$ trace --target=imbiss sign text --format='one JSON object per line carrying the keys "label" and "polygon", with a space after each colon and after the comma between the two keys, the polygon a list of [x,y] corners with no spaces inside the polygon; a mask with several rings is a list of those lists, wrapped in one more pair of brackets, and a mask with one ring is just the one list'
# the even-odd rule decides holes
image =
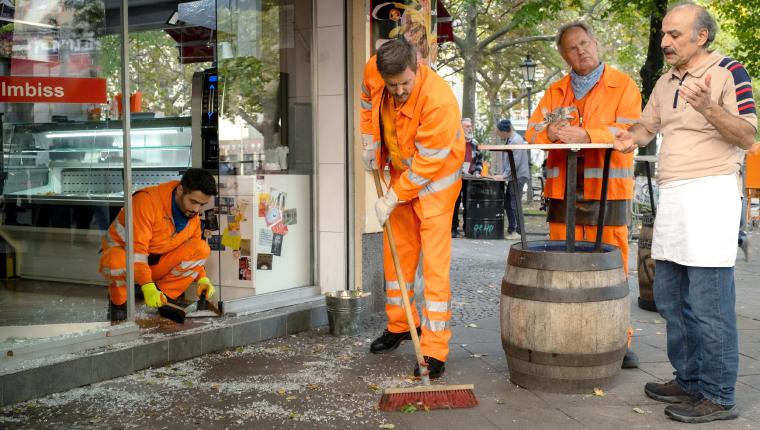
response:
{"label": "imbiss sign text", "polygon": [[91,104],[103,104],[107,102],[106,89],[106,80],[101,78],[53,77],[36,77],[6,76],[0,78],[0,102],[19,103],[68,103]]}

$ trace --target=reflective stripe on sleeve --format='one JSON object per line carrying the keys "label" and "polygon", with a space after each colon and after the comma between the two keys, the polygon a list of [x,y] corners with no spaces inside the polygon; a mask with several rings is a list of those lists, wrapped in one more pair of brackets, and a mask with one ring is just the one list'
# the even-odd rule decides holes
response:
{"label": "reflective stripe on sleeve", "polygon": [[624,124],[634,124],[638,121],[637,119],[622,117],[617,117],[615,122],[617,123]]}
{"label": "reflective stripe on sleeve", "polygon": [[135,263],[141,263],[148,264],[148,254],[139,253],[135,253],[134,259],[135,257]]}
{"label": "reflective stripe on sleeve", "polygon": [[361,90],[364,95],[368,97],[372,96],[371,95],[369,90],[363,82],[362,82],[361,86]]}
{"label": "reflective stripe on sleeve", "polygon": [[409,180],[413,183],[419,186],[424,186],[430,182],[430,179],[425,178],[416,174],[410,169],[409,168],[406,173]]}
{"label": "reflective stripe on sleeve", "polygon": [[126,230],[124,226],[119,222],[118,218],[116,219],[115,219],[112,225],[115,227],[114,229],[120,239],[125,243],[126,243]]}
{"label": "reflective stripe on sleeve", "polygon": [[368,110],[372,110],[372,104],[366,100],[360,99],[360,102],[361,108]]}
{"label": "reflective stripe on sleeve", "polygon": [[204,259],[200,259],[202,260],[181,261],[179,265],[182,269],[190,269],[204,264],[206,260]]}
{"label": "reflective stripe on sleeve", "polygon": [[446,158],[450,152],[450,148],[434,149],[430,149],[425,147],[421,144],[419,142],[415,142],[415,146],[416,146],[421,156],[429,158],[441,159]]}
{"label": "reflective stripe on sleeve", "polygon": [[459,179],[461,175],[461,171],[457,169],[457,171],[436,181],[426,185],[424,189],[419,192],[419,197],[441,191],[449,187],[455,183]]}

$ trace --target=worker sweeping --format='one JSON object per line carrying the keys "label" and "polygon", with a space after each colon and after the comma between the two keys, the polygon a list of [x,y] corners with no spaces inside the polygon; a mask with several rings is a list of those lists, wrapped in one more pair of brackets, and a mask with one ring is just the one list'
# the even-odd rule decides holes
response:
{"label": "worker sweeping", "polygon": [[[217,191],[215,179],[211,173],[203,169],[191,168],[186,171],[179,182],[175,180],[145,188],[135,193],[133,197],[134,273],[135,282],[140,285],[146,305],[153,308],[158,308],[167,303],[167,299],[177,299],[193,283],[197,284],[197,293],[199,297],[205,292],[206,299],[212,297],[215,290],[205,271],[204,264],[210,253],[209,245],[202,239],[199,215],[202,206],[206,204]],[[111,321],[126,320],[126,251],[125,213],[122,209],[102,239],[102,255],[100,259],[100,271],[109,283],[108,287],[110,297],[109,312]]]}
{"label": "worker sweeping", "polygon": [[[396,237],[403,281],[412,286],[421,250],[424,281],[424,303],[421,323],[416,307],[412,305],[414,322],[421,337],[421,347],[431,380],[443,375],[449,350],[451,308],[450,273],[451,247],[450,227],[455,202],[461,188],[461,167],[463,163],[465,146],[458,105],[450,86],[425,64],[418,64],[414,47],[402,38],[386,42],[365,68],[361,104],[364,111],[371,111],[370,127],[362,126],[364,148],[363,159],[367,170],[384,169],[389,162],[391,178],[389,189],[376,203],[375,210],[381,226],[388,221]],[[388,325],[383,334],[371,344],[370,352],[384,353],[396,349],[401,341],[410,339],[410,328],[404,313],[398,279],[391,258],[387,234],[384,241],[384,268],[386,283]],[[384,84],[382,91],[368,91],[376,86],[380,78]],[[409,291],[409,300],[413,302],[414,292]],[[415,374],[419,377],[419,363],[415,368]]]}

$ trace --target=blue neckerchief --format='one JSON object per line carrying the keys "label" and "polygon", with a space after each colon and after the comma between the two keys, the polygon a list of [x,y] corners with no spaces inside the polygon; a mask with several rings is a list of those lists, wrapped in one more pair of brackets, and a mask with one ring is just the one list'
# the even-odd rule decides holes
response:
{"label": "blue neckerchief", "polygon": [[579,75],[572,70],[570,71],[571,79],[571,84],[576,100],[582,100],[586,95],[600,79],[604,70],[604,63],[600,63],[592,72],[584,76]]}
{"label": "blue neckerchief", "polygon": [[180,233],[187,225],[190,219],[186,218],[180,209],[175,197],[176,193],[176,187],[171,197],[172,203],[172,214],[173,220],[175,227],[175,233]]}

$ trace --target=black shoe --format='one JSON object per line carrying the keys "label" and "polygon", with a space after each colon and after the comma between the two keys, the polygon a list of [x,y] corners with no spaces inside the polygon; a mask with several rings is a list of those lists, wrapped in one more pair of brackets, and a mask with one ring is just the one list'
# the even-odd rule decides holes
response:
{"label": "black shoe", "polygon": [[110,321],[115,322],[119,321],[123,321],[127,319],[127,312],[126,303],[120,305],[116,305],[109,300],[108,316]]}
{"label": "black shoe", "polygon": [[457,238],[458,236],[458,232],[456,231],[452,231],[451,233],[451,237],[453,238]]}
{"label": "black shoe", "polygon": [[634,352],[629,349],[627,349],[623,360],[621,368],[628,369],[635,368],[639,368],[639,361],[638,357]]}
{"label": "black shoe", "polygon": [[665,383],[656,383],[652,382],[646,383],[644,392],[647,396],[655,400],[668,403],[688,403],[693,404],[699,402],[700,398],[689,393],[678,385],[674,379]]}
{"label": "black shoe", "polygon": [[[430,379],[436,379],[441,377],[445,371],[445,362],[440,361],[432,357],[424,356],[427,366]],[[419,364],[416,364],[414,370],[414,377],[420,377],[420,373]]]}
{"label": "black shoe", "polygon": [[738,418],[739,414],[736,405],[725,406],[713,402],[707,399],[704,399],[694,404],[670,405],[665,408],[665,414],[673,420],[689,423],[705,423],[718,420],[730,420]]}
{"label": "black shoe", "polygon": [[[402,341],[411,339],[411,335],[409,332],[393,333],[386,329],[380,337],[373,341],[370,347],[370,352],[376,354],[386,353],[395,350],[399,346]],[[418,326],[417,331],[419,337],[421,334],[421,330]]]}

